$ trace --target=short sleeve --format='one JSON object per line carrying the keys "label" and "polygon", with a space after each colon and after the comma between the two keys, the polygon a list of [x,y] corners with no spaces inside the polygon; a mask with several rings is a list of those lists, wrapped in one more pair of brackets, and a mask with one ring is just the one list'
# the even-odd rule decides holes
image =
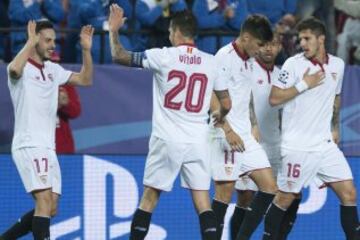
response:
{"label": "short sleeve", "polygon": [[6,69],[7,73],[8,81],[8,86],[16,85],[14,84],[20,81],[18,80],[21,80],[22,76],[21,75],[20,79],[15,79],[11,78],[10,73],[10,64],[8,64]]}
{"label": "short sleeve", "polygon": [[336,88],[336,95],[339,95],[341,93],[343,81],[344,73],[345,65],[343,61],[339,72],[338,80]]}
{"label": "short sleeve", "polygon": [[215,81],[214,84],[214,90],[218,90],[219,91],[228,89],[228,84],[227,84],[231,76],[231,68],[229,67],[225,58],[221,52],[218,52],[215,56],[215,66],[219,66],[217,68]]}
{"label": "short sleeve", "polygon": [[73,71],[65,70],[61,65],[57,64],[52,65],[54,66],[55,76],[55,81],[57,81],[59,85],[62,85],[66,83],[69,79]]}
{"label": "short sleeve", "polygon": [[295,84],[296,78],[295,79],[294,62],[292,58],[286,61],[282,67],[279,73],[278,78],[274,79],[273,83],[272,85],[282,89],[286,89],[291,87]]}
{"label": "short sleeve", "polygon": [[154,48],[152,49],[146,50],[144,56],[143,55],[142,65],[144,68],[157,71],[161,69],[162,63],[164,59],[165,57],[166,59],[166,48],[158,49],[160,48]]}

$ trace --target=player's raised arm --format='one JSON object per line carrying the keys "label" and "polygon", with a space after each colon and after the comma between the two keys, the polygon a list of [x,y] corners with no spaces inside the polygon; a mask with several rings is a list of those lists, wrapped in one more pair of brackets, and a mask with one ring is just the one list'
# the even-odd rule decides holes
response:
{"label": "player's raised arm", "polygon": [[13,80],[18,79],[22,76],[23,70],[26,63],[28,59],[31,55],[32,53],[35,49],[35,47],[39,40],[39,36],[36,32],[36,22],[32,20],[30,22],[29,20],[27,27],[28,39],[26,43],[22,49],[9,64],[9,72],[10,76]]}
{"label": "player's raised arm", "polygon": [[126,19],[124,15],[123,9],[116,4],[112,4],[110,7],[110,13],[108,21],[109,25],[109,33],[111,52],[112,58],[115,63],[123,65],[130,66],[132,65],[132,52],[127,51],[122,45],[119,40],[119,36],[118,32],[120,28],[125,24]]}
{"label": "player's raised arm", "polygon": [[93,71],[93,62],[91,54],[92,41],[94,30],[93,26],[88,25],[83,27],[82,27],[80,35],[80,43],[82,47],[82,54],[83,62],[81,70],[79,73],[73,73],[70,78],[69,81],[70,84],[75,85],[84,86],[88,86],[92,85]]}

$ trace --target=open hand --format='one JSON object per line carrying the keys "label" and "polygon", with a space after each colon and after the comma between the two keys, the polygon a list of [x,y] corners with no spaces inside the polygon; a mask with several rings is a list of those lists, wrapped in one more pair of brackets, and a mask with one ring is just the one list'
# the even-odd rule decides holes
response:
{"label": "open hand", "polygon": [[325,73],[321,70],[318,71],[312,74],[309,74],[310,68],[308,68],[304,74],[303,76],[303,80],[305,81],[308,86],[309,89],[314,88],[322,84],[323,83],[322,81],[325,77]]}
{"label": "open hand", "polygon": [[35,46],[39,41],[39,34],[36,33],[36,22],[34,20],[30,20],[28,23],[27,27],[28,39],[27,41],[33,46]]}
{"label": "open hand", "polygon": [[221,111],[214,111],[212,114],[213,121],[214,127],[222,127],[224,123],[224,116],[219,112]]}
{"label": "open hand", "polygon": [[124,13],[123,9],[116,4],[112,4],[110,7],[110,12],[108,21],[109,25],[109,31],[113,32],[117,32],[125,23],[126,19],[126,17],[124,17]]}
{"label": "open hand", "polygon": [[245,151],[245,146],[243,141],[239,135],[235,133],[235,132],[231,129],[225,133],[226,139],[230,146],[233,151],[236,151],[241,152]]}
{"label": "open hand", "polygon": [[83,27],[82,27],[80,35],[80,43],[83,49],[86,50],[90,50],[92,46],[92,39],[94,31],[94,29],[91,25],[87,25]]}

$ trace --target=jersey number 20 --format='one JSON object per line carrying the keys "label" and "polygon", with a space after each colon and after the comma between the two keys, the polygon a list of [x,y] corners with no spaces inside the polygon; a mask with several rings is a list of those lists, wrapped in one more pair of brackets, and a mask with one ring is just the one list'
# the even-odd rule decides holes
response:
{"label": "jersey number 20", "polygon": [[[175,86],[168,92],[166,93],[165,98],[164,107],[176,110],[180,110],[183,103],[182,100],[175,103],[174,99],[179,93],[185,90],[186,91],[185,106],[186,111],[191,112],[196,112],[194,113],[200,112],[203,106],[204,101],[204,97],[206,90],[208,79],[205,74],[197,73],[192,74],[188,77],[185,72],[175,70],[169,71],[168,80],[169,82],[175,79],[179,79],[179,83]],[[199,85],[199,92],[197,100],[194,104],[193,99],[195,85],[198,81]]]}

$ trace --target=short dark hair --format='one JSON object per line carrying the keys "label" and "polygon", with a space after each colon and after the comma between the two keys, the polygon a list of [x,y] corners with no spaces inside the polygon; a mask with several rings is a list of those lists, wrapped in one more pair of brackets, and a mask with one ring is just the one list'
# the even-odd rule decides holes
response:
{"label": "short dark hair", "polygon": [[48,20],[46,19],[43,19],[36,21],[36,27],[35,32],[38,33],[42,30],[45,29],[54,29],[54,28],[53,24]]}
{"label": "short dark hair", "polygon": [[171,19],[171,27],[174,29],[179,29],[180,32],[186,37],[193,38],[196,36],[197,30],[197,21],[195,17],[192,12],[188,10],[186,10],[175,13]]}
{"label": "short dark hair", "polygon": [[244,22],[241,27],[241,33],[249,32],[253,37],[254,37],[265,43],[266,42],[272,41],[273,36],[273,32],[269,21],[265,16],[258,14],[253,14],[255,15],[250,15]]}
{"label": "short dark hair", "polygon": [[323,22],[322,22],[314,17],[310,17],[303,20],[297,25],[297,31],[300,32],[305,30],[309,30],[317,36],[324,35],[325,37],[326,33],[326,28]]}

